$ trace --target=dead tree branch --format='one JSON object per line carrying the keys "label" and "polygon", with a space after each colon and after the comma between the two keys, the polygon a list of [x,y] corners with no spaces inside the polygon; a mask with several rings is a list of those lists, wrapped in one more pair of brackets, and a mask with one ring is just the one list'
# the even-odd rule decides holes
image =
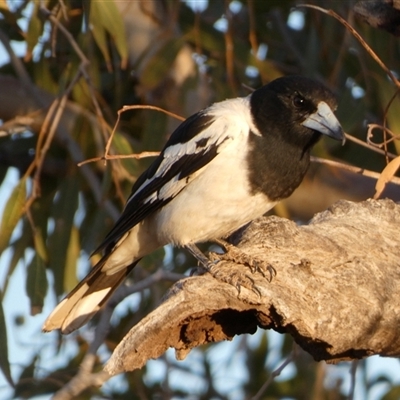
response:
{"label": "dead tree branch", "polygon": [[[358,204],[342,200],[326,211],[315,216],[308,226],[297,226],[294,222],[276,217],[260,218],[232,239],[244,252],[264,261],[264,266],[272,266],[278,273],[270,283],[261,272],[252,273],[248,267],[228,261],[222,261],[215,265],[215,273],[190,277],[177,282],[171,289],[160,306],[132,329],[117,347],[105,368],[112,375],[142,367],[148,359],[160,357],[169,347],[175,348],[178,360],[184,358],[192,348],[206,343],[232,339],[235,335],[254,332],[259,328],[291,334],[296,342],[316,359],[331,362],[358,359],[376,354],[396,357],[400,356],[400,339],[398,332],[400,320],[400,252],[398,229],[400,222],[400,206],[389,200],[369,200]],[[241,288],[239,293],[232,283]]]}

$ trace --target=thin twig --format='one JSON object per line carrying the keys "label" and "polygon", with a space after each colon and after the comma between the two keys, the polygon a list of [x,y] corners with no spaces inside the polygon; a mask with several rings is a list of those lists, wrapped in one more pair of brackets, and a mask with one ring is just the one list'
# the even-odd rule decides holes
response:
{"label": "thin twig", "polygon": [[[73,36],[53,14],[42,4],[40,8],[41,12],[45,15],[54,26],[62,32],[76,53],[80,60],[79,70],[82,76],[85,80],[90,94],[90,97],[95,109],[95,113],[99,123],[103,136],[103,140],[106,141],[109,135],[110,129],[104,118],[102,111],[97,98],[97,93],[94,87],[91,77],[86,68],[90,65],[90,62],[78,45]],[[112,165],[111,171],[116,190],[123,204],[124,198],[121,188],[119,179],[117,179],[117,172],[116,167]]]}
{"label": "thin twig", "polygon": [[[335,86],[341,71],[343,70],[343,61],[349,49],[349,41],[351,36],[349,31],[345,30],[344,36],[342,40],[341,39],[341,44],[338,52],[335,50],[336,54],[337,52],[336,60],[333,66],[332,71],[329,78],[329,81],[332,86]],[[352,14],[350,11],[348,19],[352,18]]]}
{"label": "thin twig", "polygon": [[4,136],[8,136],[17,133],[27,131],[34,122],[35,121],[35,117],[39,116],[42,112],[41,110],[34,110],[36,111],[29,112],[24,115],[18,115],[13,118],[8,120],[1,125],[0,126],[0,137]]}
{"label": "thin twig", "polygon": [[[321,158],[313,156],[311,156],[311,161],[324,164],[345,170],[361,175],[369,177],[377,180],[380,176],[380,173],[353,166],[336,161]],[[400,185],[400,178],[396,177],[392,177],[390,182],[397,185]]]}
{"label": "thin twig", "polygon": [[355,29],[344,19],[342,17],[332,10],[328,10],[318,6],[310,4],[298,4],[295,8],[308,8],[315,9],[323,13],[330,15],[336,19],[349,30],[354,37],[355,37],[371,56],[378,64],[390,78],[396,86],[398,88],[400,88],[400,82],[395,76],[392,72],[381,60],[378,56]]}
{"label": "thin twig", "polygon": [[[9,56],[17,76],[23,87],[35,101],[38,106],[38,112],[49,108],[47,101],[43,96],[43,93],[35,87],[21,60],[16,55],[9,43],[9,39],[0,28],[0,41],[4,46]],[[101,185],[97,176],[88,166],[83,166],[81,172],[92,191],[95,199],[97,203],[102,205],[115,222],[119,216],[119,212],[113,203],[109,200],[103,198]],[[59,126],[56,134],[60,142],[63,143],[73,161],[77,163],[84,159],[81,147],[77,143],[63,126]]]}
{"label": "thin twig", "polygon": [[356,374],[359,363],[359,360],[354,360],[353,362],[352,360],[350,371],[350,388],[348,398],[348,400],[353,400],[354,398],[355,389],[356,383]]}
{"label": "thin twig", "polygon": [[26,69],[24,64],[18,56],[15,53],[12,47],[11,48],[9,37],[4,33],[2,29],[0,29],[0,41],[9,55],[11,63],[18,78],[24,85],[28,87],[32,87],[32,81]]}
{"label": "thin twig", "polygon": [[119,302],[124,298],[130,295],[138,292],[148,288],[152,286],[157,282],[164,281],[175,282],[185,277],[185,275],[168,271],[161,268],[159,268],[155,273],[131,286],[123,286],[120,294],[121,298],[117,300]]}
{"label": "thin twig", "polygon": [[[359,145],[377,153],[382,155],[386,155],[390,158],[393,159],[397,157],[398,156],[394,154],[389,152],[385,153],[385,151],[379,148],[374,144],[368,142],[368,143],[353,136],[347,133],[345,133],[346,140],[352,141],[353,142]],[[380,127],[378,124],[376,127]]]}
{"label": "thin twig", "polygon": [[76,165],[80,167],[83,165],[94,162],[103,161],[126,159],[140,159],[150,157],[155,157],[157,156],[161,153],[157,151],[152,152],[151,151],[147,151],[143,152],[129,155],[109,155],[98,157],[91,158],[81,162]]}
{"label": "thin twig", "polygon": [[96,327],[95,338],[91,343],[89,349],[89,353],[95,354],[100,346],[103,344],[110,327],[110,322],[111,316],[116,306],[123,300],[130,295],[144,290],[153,286],[157,283],[164,281],[175,282],[185,277],[185,275],[168,271],[162,268],[158,268],[154,273],[131,286],[125,285],[121,285],[106,304],[100,315],[100,320]]}
{"label": "thin twig", "polygon": [[105,165],[108,160],[114,160],[130,158],[141,159],[141,158],[158,156],[159,152],[154,152],[148,151],[137,154],[127,155],[111,155],[109,154],[112,141],[114,136],[121,117],[121,114],[129,110],[142,109],[146,109],[153,110],[165,113],[167,115],[182,121],[186,120],[185,118],[161,108],[156,106],[146,105],[124,105],[117,113],[117,119],[115,124],[107,141],[104,154],[102,157],[97,157],[85,160],[79,163],[78,166],[81,166],[91,162],[104,161]]}
{"label": "thin twig", "polygon": [[102,385],[112,377],[104,370],[97,373],[92,373],[93,368],[97,360],[97,356],[93,354],[87,353],[82,361],[80,365],[78,374],[76,375],[57,392],[52,398],[54,400],[67,400],[74,399],[81,393],[85,390],[90,387],[98,387]]}
{"label": "thin twig", "polygon": [[90,64],[89,60],[81,49],[71,33],[65,27],[44,5],[41,5],[40,10],[47,19],[56,27],[60,30],[68,41],[79,58],[81,62],[79,68],[82,75],[88,84],[88,88],[90,92],[92,101],[95,108],[95,111],[100,123],[100,125],[103,129],[104,138],[106,138],[108,132],[108,128],[106,124],[99,104],[95,93],[94,86],[88,73],[87,68]]}
{"label": "thin twig", "polygon": [[227,22],[227,27],[226,31],[224,35],[225,43],[225,52],[226,64],[227,80],[229,85],[231,89],[235,94],[236,90],[236,87],[234,69],[234,46],[232,24],[232,14],[229,8],[230,0],[225,0],[225,15]]}
{"label": "thin twig", "polygon": [[195,52],[200,55],[204,52],[202,52],[201,39],[201,13],[197,10],[194,15],[194,26],[193,28],[194,32]]}
{"label": "thin twig", "polygon": [[79,58],[85,65],[89,65],[90,63],[89,61],[75,40],[72,34],[65,28],[63,24],[62,25],[53,14],[42,4],[41,3],[40,10],[40,11],[43,15],[45,17],[54,25],[61,31],[75,51]]}
{"label": "thin twig", "polygon": [[277,33],[282,37],[284,44],[288,50],[289,54],[295,58],[298,64],[302,70],[305,70],[307,66],[307,62],[301,50],[298,45],[294,43],[292,35],[289,34],[288,27],[282,16],[282,13],[279,8],[274,8],[269,15],[274,19],[275,25],[277,29]]}
{"label": "thin twig", "polygon": [[122,113],[128,111],[128,110],[141,109],[146,109],[158,111],[181,121],[184,121],[186,118],[179,115],[156,106],[146,105],[124,105],[118,112],[118,113]]}
{"label": "thin twig", "polygon": [[98,349],[104,342],[110,328],[110,320],[115,307],[125,298],[133,293],[141,291],[161,281],[168,281],[175,282],[183,278],[184,275],[171,272],[159,268],[155,273],[132,286],[121,286],[115,293],[105,307],[101,314],[100,320],[96,328],[94,339],[91,341],[89,349],[80,366],[78,373],[64,386],[54,395],[53,400],[71,400],[90,387],[95,386],[99,386],[112,377],[103,371],[98,373],[92,371],[96,364],[97,358],[96,354]]}
{"label": "thin twig", "polygon": [[[368,125],[367,138],[367,142],[373,147],[380,148],[389,143],[395,140],[399,140],[400,139],[400,135],[396,135],[394,132],[387,128],[378,124],[370,124]],[[373,135],[373,130],[376,129],[380,129],[387,133],[391,135],[393,137],[390,139],[386,139],[382,142],[380,143],[376,143],[372,141]],[[392,153],[388,153],[388,155],[390,154]],[[394,158],[397,157],[396,155]],[[384,154],[386,154],[385,151]]]}
{"label": "thin twig", "polygon": [[296,343],[293,343],[293,348],[291,352],[284,362],[275,370],[274,370],[260,389],[255,396],[252,397],[251,400],[260,400],[265,392],[266,390],[275,378],[281,374],[281,373],[286,367],[288,365],[297,357],[298,353],[298,347]]}
{"label": "thin twig", "polygon": [[248,0],[247,5],[248,3],[249,24],[249,40],[252,50],[254,57],[257,58],[258,48],[258,44],[256,31],[256,27],[254,5],[254,0]]}
{"label": "thin twig", "polygon": [[134,106],[124,106],[119,110],[118,111],[117,121],[116,122],[109,138],[106,145],[104,157],[107,157],[109,153],[110,148],[115,132],[120,120],[121,116],[121,114],[129,110],[136,109],[150,109],[154,110],[161,111],[169,115],[181,120],[184,120],[184,118],[177,115],[173,113],[171,113],[158,107],[152,106],[132,105]]}
{"label": "thin twig", "polygon": [[25,177],[29,177],[35,169],[35,174],[33,178],[33,185],[31,193],[25,204],[25,210],[29,209],[32,204],[40,195],[40,177],[45,157],[49,149],[67,102],[68,97],[77,81],[80,79],[80,72],[78,71],[63,94],[61,98],[55,100],[51,105],[42,126],[36,145],[35,158],[25,173]]}

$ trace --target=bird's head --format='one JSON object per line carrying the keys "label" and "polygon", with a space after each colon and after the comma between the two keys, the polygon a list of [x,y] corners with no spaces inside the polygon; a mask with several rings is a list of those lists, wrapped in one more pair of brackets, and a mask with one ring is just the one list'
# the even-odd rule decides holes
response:
{"label": "bird's head", "polygon": [[275,80],[252,93],[250,101],[255,124],[262,135],[273,135],[291,143],[296,143],[309,148],[323,135],[331,137],[344,143],[345,137],[342,127],[334,114],[337,104],[334,94],[322,84],[314,80],[300,76],[287,76]]}

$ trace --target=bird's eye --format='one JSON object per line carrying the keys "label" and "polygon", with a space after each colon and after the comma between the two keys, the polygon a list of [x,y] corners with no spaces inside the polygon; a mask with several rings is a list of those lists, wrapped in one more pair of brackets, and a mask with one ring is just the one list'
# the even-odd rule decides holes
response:
{"label": "bird's eye", "polygon": [[301,96],[297,94],[296,94],[293,99],[293,105],[297,108],[301,108],[303,107],[305,103],[305,99]]}

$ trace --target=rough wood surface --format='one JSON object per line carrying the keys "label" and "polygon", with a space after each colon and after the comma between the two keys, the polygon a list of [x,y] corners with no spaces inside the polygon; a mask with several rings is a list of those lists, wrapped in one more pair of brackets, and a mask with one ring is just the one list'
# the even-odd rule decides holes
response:
{"label": "rough wood surface", "polygon": [[[261,218],[255,221],[233,239],[242,251],[264,261],[264,267],[270,264],[276,271],[276,276],[269,283],[267,271],[252,273],[249,267],[225,260],[214,266],[214,277],[210,274],[190,277],[176,283],[167,294],[162,304],[133,328],[115,350],[105,368],[111,375],[142,367],[148,359],[160,357],[170,346],[176,349],[177,358],[183,359],[192,348],[206,343],[232,339],[234,335],[255,332],[257,328],[270,329],[291,334],[296,342],[316,359],[331,362],[361,358],[376,354],[384,356],[400,356],[400,206],[389,200],[369,200],[358,204],[342,200],[326,211],[319,214],[306,226],[297,226],[294,222],[276,217]],[[239,293],[235,285],[240,287]]]}

